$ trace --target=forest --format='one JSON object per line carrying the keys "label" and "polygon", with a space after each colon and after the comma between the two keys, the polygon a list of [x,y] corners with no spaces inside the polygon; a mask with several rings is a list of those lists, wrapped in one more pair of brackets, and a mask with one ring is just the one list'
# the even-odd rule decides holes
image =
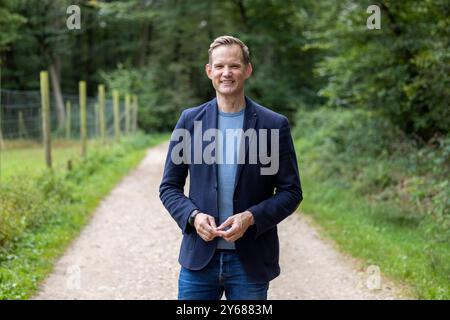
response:
{"label": "forest", "polygon": [[[249,47],[253,73],[246,83],[245,94],[262,105],[286,116],[289,120],[295,144],[305,199],[300,209],[320,225],[343,251],[369,264],[378,264],[384,274],[410,286],[413,297],[425,299],[450,299],[450,23],[450,2],[445,0],[337,0],[228,0],[224,1],[190,0],[0,0],[0,146],[3,170],[13,177],[17,172],[17,162],[42,157],[13,155],[17,146],[29,140],[41,144],[41,130],[27,117],[37,117],[40,109],[40,71],[47,71],[49,75],[54,136],[60,138],[69,115],[66,104],[69,100],[76,109],[79,81],[86,81],[88,108],[98,99],[98,85],[104,85],[107,105],[112,106],[113,92],[136,105],[138,138],[114,151],[114,155],[99,155],[62,178],[41,177],[26,183],[27,179],[0,180],[0,250],[0,298],[25,298],[35,291],[38,280],[31,281],[25,274],[41,279],[44,271],[26,271],[22,282],[9,278],[8,269],[20,270],[29,257],[25,253],[14,266],[2,265],[13,252],[21,252],[23,236],[50,220],[38,217],[59,207],[63,200],[75,203],[87,195],[80,189],[77,197],[71,191],[102,167],[117,160],[117,164],[133,153],[133,159],[127,159],[129,168],[142,158],[144,148],[167,139],[183,110],[203,103],[215,97],[215,91],[205,73],[209,45],[217,36],[230,35],[240,38]],[[22,114],[28,104],[36,109],[32,115]],[[28,221],[20,216],[19,212],[33,212]],[[107,189],[89,205],[91,211]],[[84,222],[77,218],[75,223],[80,229]],[[127,172],[118,170],[115,178]],[[91,188],[97,189],[96,182],[91,181]]]}

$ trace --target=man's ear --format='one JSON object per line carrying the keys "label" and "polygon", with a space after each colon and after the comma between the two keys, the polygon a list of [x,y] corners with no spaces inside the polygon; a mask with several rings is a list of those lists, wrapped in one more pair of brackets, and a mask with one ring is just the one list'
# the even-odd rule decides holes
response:
{"label": "man's ear", "polygon": [[205,67],[205,71],[208,77],[208,78],[212,79],[211,72],[212,74],[212,69],[210,65],[208,64],[206,64]]}
{"label": "man's ear", "polygon": [[246,79],[247,79],[252,75],[253,69],[252,65],[250,62],[246,67],[246,72],[245,70],[246,75]]}

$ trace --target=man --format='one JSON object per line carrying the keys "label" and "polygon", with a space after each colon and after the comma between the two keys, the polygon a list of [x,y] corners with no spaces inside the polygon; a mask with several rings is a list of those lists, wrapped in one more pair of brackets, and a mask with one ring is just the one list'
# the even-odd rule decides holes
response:
{"label": "man", "polygon": [[[293,143],[287,118],[259,105],[244,95],[244,84],[252,73],[248,47],[239,39],[229,36],[221,36],[213,41],[209,49],[209,61],[204,68],[216,92],[216,98],[200,106],[183,111],[172,135],[160,190],[160,197],[164,205],[184,233],[179,258],[180,266],[178,299],[220,299],[225,291],[226,299],[266,299],[270,281],[279,275],[279,242],[277,232],[277,224],[295,211],[302,199],[302,193]],[[190,176],[189,198],[184,195],[184,186],[188,172]]]}

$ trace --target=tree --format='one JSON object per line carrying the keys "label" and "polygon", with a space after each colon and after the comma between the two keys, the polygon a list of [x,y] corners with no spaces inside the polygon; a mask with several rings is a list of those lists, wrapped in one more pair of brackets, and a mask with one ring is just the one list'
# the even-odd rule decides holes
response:
{"label": "tree", "polygon": [[320,47],[325,49],[327,56],[319,65],[317,70],[320,75],[328,79],[328,84],[321,90],[321,94],[328,99],[329,105],[353,108],[364,108],[371,109],[395,123],[406,133],[421,139],[428,140],[436,134],[447,134],[450,129],[450,112],[448,107],[449,95],[449,59],[448,20],[449,6],[447,1],[423,1],[415,0],[406,2],[385,0],[377,2],[381,9],[382,23],[380,30],[368,30],[365,23],[368,16],[366,9],[370,3],[347,0],[336,5],[332,2],[323,2],[329,7],[324,11],[333,12],[326,19],[328,27],[318,32],[317,37],[311,42]]}
{"label": "tree", "polygon": [[[28,1],[18,1],[11,4],[11,9],[16,13],[29,18],[20,30],[21,34],[21,42],[13,45],[11,49],[12,55],[8,56],[11,65],[14,72],[19,75],[23,74],[28,79],[34,74],[32,84],[37,83],[37,75],[40,70],[45,69],[49,69],[52,85],[52,89],[56,105],[58,126],[62,127],[64,123],[64,106],[62,97],[61,82],[61,61],[70,49],[68,39],[71,35],[67,32],[66,23],[66,9],[70,2],[66,0],[58,0],[54,1],[48,0],[41,1],[35,0]],[[19,85],[20,90],[28,86],[26,82],[30,80],[23,80],[21,75],[19,81],[25,82]],[[24,70],[16,70],[19,68]]]}
{"label": "tree", "polygon": [[2,128],[2,118],[1,97],[2,93],[1,89],[2,66],[2,53],[8,49],[8,45],[14,41],[20,38],[18,30],[21,25],[27,20],[19,15],[10,12],[6,6],[10,4],[9,1],[5,1],[5,7],[0,7],[0,30],[3,30],[0,33],[0,150],[5,148],[3,139]]}

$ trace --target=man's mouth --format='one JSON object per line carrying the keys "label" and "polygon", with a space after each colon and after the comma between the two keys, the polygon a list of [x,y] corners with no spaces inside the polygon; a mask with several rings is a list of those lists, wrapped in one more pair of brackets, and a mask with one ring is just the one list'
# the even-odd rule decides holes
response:
{"label": "man's mouth", "polygon": [[223,80],[219,82],[226,85],[229,85],[235,82],[236,81],[230,80]]}

